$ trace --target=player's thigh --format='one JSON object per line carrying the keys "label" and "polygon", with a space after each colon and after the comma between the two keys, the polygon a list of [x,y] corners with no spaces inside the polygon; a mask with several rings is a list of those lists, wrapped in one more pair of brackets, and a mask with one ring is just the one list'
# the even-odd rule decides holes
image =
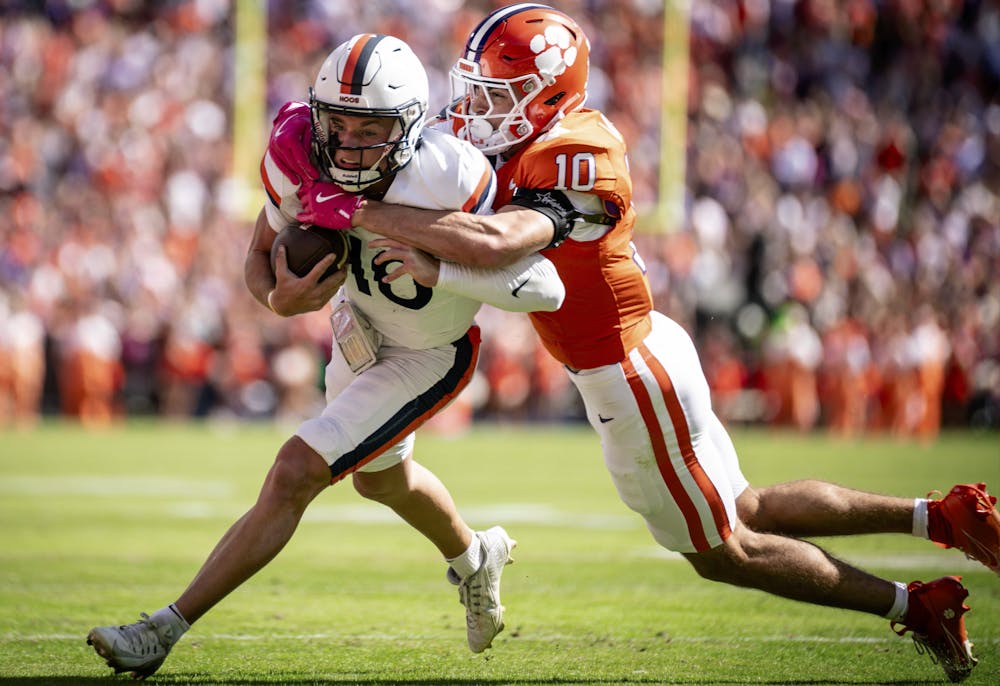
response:
{"label": "player's thigh", "polygon": [[[665,404],[681,448],[683,448],[685,426],[698,455],[705,468],[720,473],[711,479],[718,484],[726,484],[733,499],[737,499],[749,485],[742,471],[735,447],[728,432],[712,407],[711,392],[701,365],[700,357],[690,336],[679,324],[661,314],[653,312],[653,330],[648,338],[645,355],[648,359],[646,366],[652,368],[658,366],[662,368],[662,374],[655,374],[666,400]],[[630,356],[640,365],[640,356],[634,350]]]}
{"label": "player's thigh", "polygon": [[379,471],[399,463],[412,452],[415,429],[441,409],[468,383],[472,371],[453,345],[423,350],[386,346],[379,350],[379,360],[375,365],[356,375],[330,398],[321,416],[304,422],[296,433],[326,459],[336,480],[357,469]]}
{"label": "player's thigh", "polygon": [[569,375],[584,397],[589,421],[601,437],[605,462],[622,500],[645,519],[650,530],[661,545],[683,553],[710,549],[720,544],[730,534],[735,518],[735,495],[726,462],[710,432],[713,418],[708,390],[689,336],[678,326],[667,320],[654,323],[653,333],[622,363]]}

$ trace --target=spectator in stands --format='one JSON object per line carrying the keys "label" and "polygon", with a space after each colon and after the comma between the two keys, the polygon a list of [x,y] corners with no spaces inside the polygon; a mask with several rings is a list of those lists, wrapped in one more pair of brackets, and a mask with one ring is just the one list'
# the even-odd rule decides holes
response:
{"label": "spectator in stands", "polygon": [[[898,424],[900,435],[933,437],[936,412],[944,423],[1000,425],[1000,392],[993,376],[1000,365],[1000,275],[996,274],[1000,247],[1000,52],[995,28],[999,11],[992,3],[880,3],[858,0],[839,13],[823,2],[750,3],[722,0],[691,4],[687,177],[689,216],[682,226],[647,227],[667,233],[638,236],[659,309],[706,338],[708,317],[731,328],[749,379],[758,378],[765,361],[757,331],[740,328],[740,313],[775,319],[790,305],[800,304],[825,345],[819,381],[826,384],[850,312],[856,353],[866,347],[871,360],[864,378],[821,397],[820,424],[839,432],[887,431],[885,354],[894,335],[879,312],[934,311],[945,339],[945,384],[934,380],[938,363],[926,369],[922,419]],[[231,214],[231,107],[226,56],[232,51],[231,3],[108,3],[99,1],[34,3],[6,2],[0,40],[0,144],[0,278],[2,294],[28,293],[24,302],[44,328],[49,350],[62,345],[60,302],[98,300],[103,311],[126,310],[110,319],[120,338],[124,380],[115,400],[128,412],[209,413],[227,409],[216,403],[174,402],[186,392],[159,376],[149,388],[149,369],[167,369],[167,338],[189,309],[223,323],[204,344],[217,350],[233,316],[262,332],[259,354],[271,356],[299,332],[264,318],[241,293],[225,292],[239,281],[248,223]],[[268,113],[303,90],[329,45],[371,28],[407,39],[427,64],[434,109],[445,105],[448,67],[475,22],[495,2],[427,3],[305,0],[268,6]],[[590,105],[606,112],[629,142],[636,202],[645,207],[657,200],[659,111],[621,92],[639,89],[655,101],[661,90],[662,11],[658,3],[600,1],[568,7],[592,37]],[[519,343],[515,364],[532,370],[538,342],[530,336]],[[508,410],[519,417],[533,413],[540,396],[534,391]],[[724,232],[705,235],[694,208],[703,208]],[[309,345],[321,366],[323,345]],[[58,399],[42,397],[43,407],[58,407]],[[141,300],[144,315],[130,314]],[[501,412],[494,403],[479,412]]]}

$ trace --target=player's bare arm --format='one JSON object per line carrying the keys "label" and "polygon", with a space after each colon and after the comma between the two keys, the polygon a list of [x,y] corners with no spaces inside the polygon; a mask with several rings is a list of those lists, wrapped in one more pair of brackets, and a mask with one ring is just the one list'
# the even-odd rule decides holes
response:
{"label": "player's bare arm", "polygon": [[320,309],[326,305],[346,278],[346,270],[336,273],[324,280],[319,279],[335,259],[334,255],[325,256],[306,276],[299,278],[289,270],[283,253],[279,251],[277,262],[273,270],[271,264],[271,250],[276,234],[267,221],[266,214],[263,210],[259,213],[245,262],[245,282],[252,295],[262,304],[282,316],[292,316]]}
{"label": "player's bare arm", "polygon": [[513,205],[503,207],[494,215],[480,215],[454,211],[427,210],[366,200],[354,214],[352,223],[419,249],[445,260],[480,268],[498,268],[508,266],[521,258],[545,248],[553,239],[554,228],[551,220],[535,210]]}

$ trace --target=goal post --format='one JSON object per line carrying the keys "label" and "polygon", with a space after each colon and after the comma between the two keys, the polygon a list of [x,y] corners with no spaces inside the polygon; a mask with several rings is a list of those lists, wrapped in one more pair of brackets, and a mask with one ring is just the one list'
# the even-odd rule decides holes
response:
{"label": "goal post", "polygon": [[267,130],[265,121],[266,95],[267,16],[267,0],[240,0],[234,3],[235,24],[233,108],[232,163],[231,174],[236,194],[234,208],[239,218],[254,221],[261,206],[259,174],[259,165]]}
{"label": "goal post", "polygon": [[661,104],[658,195],[651,222],[646,223],[645,230],[651,233],[667,233],[679,230],[684,222],[685,173],[686,167],[688,79],[689,73],[689,25],[691,0],[664,0],[661,90]]}

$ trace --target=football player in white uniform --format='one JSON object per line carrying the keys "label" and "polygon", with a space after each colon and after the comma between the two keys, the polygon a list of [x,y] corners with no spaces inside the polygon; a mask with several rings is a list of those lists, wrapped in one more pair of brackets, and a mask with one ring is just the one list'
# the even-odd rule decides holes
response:
{"label": "football player in white uniform", "polygon": [[[312,165],[298,168],[269,151],[262,160],[261,175],[269,199],[258,218],[246,261],[246,285],[258,300],[283,317],[318,309],[332,300],[334,340],[326,377],[327,406],[320,416],[305,421],[279,451],[255,505],[227,531],[186,590],[173,603],[131,625],[92,628],[87,640],[114,670],[145,678],[157,670],[182,633],[220,600],[268,563],[291,537],[307,505],[325,488],[351,474],[358,493],[388,505],[436,545],[449,564],[446,573],[466,607],[468,644],[473,653],[485,650],[503,626],[499,594],[500,574],[515,543],[500,526],[474,533],[462,520],[447,489],[430,471],[413,461],[414,430],[449,403],[470,381],[478,358],[479,332],[473,318],[483,302],[514,311],[556,310],[566,294],[554,266],[541,255],[531,255],[502,270],[482,270],[444,263],[397,242],[370,249],[368,241],[381,237],[360,227],[349,230],[349,264],[324,280],[331,255],[300,279],[287,268],[281,250],[273,270],[269,254],[277,232],[294,223],[327,224],[328,193],[308,191],[317,180]],[[321,67],[308,103],[288,102],[277,115],[271,137],[289,137],[310,148],[317,166],[346,191],[395,203],[440,210],[489,211],[496,189],[494,173],[486,158],[471,145],[442,132],[422,130],[428,102],[428,81],[419,59],[402,40],[386,35],[360,34],[335,49]],[[407,276],[388,278],[402,264]]]}

